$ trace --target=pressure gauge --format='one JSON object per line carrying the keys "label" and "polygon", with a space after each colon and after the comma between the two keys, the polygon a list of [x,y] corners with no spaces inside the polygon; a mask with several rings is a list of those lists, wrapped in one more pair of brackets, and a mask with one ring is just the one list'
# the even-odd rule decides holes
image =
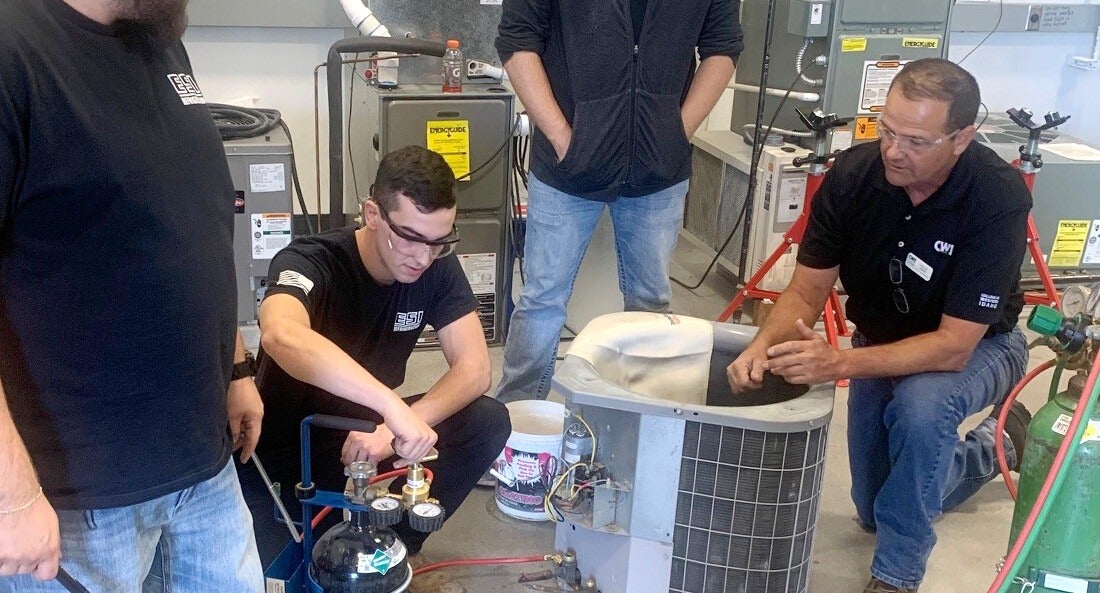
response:
{"label": "pressure gauge", "polygon": [[370,524],[379,527],[388,527],[400,522],[402,514],[401,503],[398,499],[386,496],[382,496],[374,499],[369,503],[369,511],[368,515]]}
{"label": "pressure gauge", "polygon": [[1086,285],[1073,285],[1066,288],[1062,296],[1062,312],[1067,317],[1073,317],[1079,314],[1089,315],[1087,304],[1092,291]]}
{"label": "pressure gauge", "polygon": [[421,502],[412,506],[409,510],[409,523],[412,528],[422,532],[432,532],[441,528],[445,517],[444,509],[439,504],[432,502]]}

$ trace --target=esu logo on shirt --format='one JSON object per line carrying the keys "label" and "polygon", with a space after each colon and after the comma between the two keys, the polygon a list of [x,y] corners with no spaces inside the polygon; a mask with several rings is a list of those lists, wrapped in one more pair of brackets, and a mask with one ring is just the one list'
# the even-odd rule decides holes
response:
{"label": "esu logo on shirt", "polygon": [[184,73],[177,73],[175,74],[168,74],[167,77],[171,83],[174,89],[180,97],[184,105],[206,104],[206,101],[202,92],[191,75]]}
{"label": "esu logo on shirt", "polygon": [[423,311],[417,311],[413,312],[399,312],[396,317],[393,332],[403,332],[415,330],[421,326],[423,319]]}

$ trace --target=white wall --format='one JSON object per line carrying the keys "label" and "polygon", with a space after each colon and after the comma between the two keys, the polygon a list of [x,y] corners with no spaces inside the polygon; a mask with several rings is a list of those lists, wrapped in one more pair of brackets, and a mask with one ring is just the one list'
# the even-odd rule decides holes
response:
{"label": "white wall", "polygon": [[[1068,56],[1091,56],[1095,35],[1088,33],[999,32],[994,34],[961,64],[977,78],[982,91],[983,99],[991,112],[1003,114],[1007,108],[1027,107],[1039,117],[1053,110],[1072,117],[1061,129],[1068,133],[1100,147],[1100,107],[1097,100],[1100,95],[1100,71],[1086,71],[1066,66]],[[978,33],[952,33],[949,57],[957,61],[973,49],[985,35]]]}

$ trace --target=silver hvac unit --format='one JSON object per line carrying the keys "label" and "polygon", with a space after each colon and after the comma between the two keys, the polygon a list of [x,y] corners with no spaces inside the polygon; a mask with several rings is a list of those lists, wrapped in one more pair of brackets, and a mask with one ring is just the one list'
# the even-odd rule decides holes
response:
{"label": "silver hvac unit", "polygon": [[[884,104],[890,82],[905,62],[926,57],[945,57],[947,28],[952,3],[948,0],[914,0],[907,2],[882,2],[875,0],[777,0],[773,21],[774,35],[769,51],[771,67],[767,85],[771,90],[766,99],[764,122],[768,121],[783,101],[782,97],[788,88],[795,92],[776,117],[776,128],[800,133],[807,131],[795,115],[794,107],[809,109],[820,107],[824,112],[855,119],[851,128],[834,132],[833,147],[846,148],[850,143],[877,139],[877,117]],[[755,89],[760,87],[760,65],[764,50],[764,35],[769,15],[768,0],[747,0],[742,3],[742,24],[745,35],[745,49],[739,58],[736,79],[738,85],[733,105],[732,132],[739,134],[754,121],[758,98]],[[819,99],[802,102],[809,94],[817,94]]]}
{"label": "silver hvac unit", "polygon": [[[760,391],[733,397],[726,382],[725,368],[750,342],[755,328],[662,314],[630,312],[605,315],[594,320],[577,337],[552,381],[570,411],[563,440],[563,460],[573,468],[555,487],[551,500],[563,517],[556,530],[556,548],[575,551],[581,579],[593,579],[602,593],[803,593],[807,588],[834,393],[833,385],[793,386],[769,377]],[[592,449],[577,442],[592,431]]]}
{"label": "silver hvac unit", "polygon": [[292,151],[289,139],[283,130],[277,127],[260,137],[224,141],[224,147],[231,176],[235,188],[234,251],[238,304],[238,323],[251,326],[248,330],[253,334],[259,303],[265,294],[269,263],[274,255],[292,240],[292,222],[293,216],[291,176]]}
{"label": "silver hvac unit", "polygon": [[[1048,258],[1048,267],[1060,273],[1071,273],[1080,270],[1093,275],[1100,269],[1100,205],[1095,196],[1096,187],[1100,187],[1100,161],[1093,160],[1097,147],[1065,134],[1056,128],[1042,132],[1039,149],[1044,163],[1035,179],[1032,213],[1040,236],[1040,248]],[[1011,162],[1019,158],[1019,148],[1027,142],[1028,132],[1003,115],[991,114],[981,125],[974,139],[993,149],[1002,159]],[[1024,277],[1035,275],[1029,258],[1024,261]],[[1086,229],[1083,236],[1075,236],[1077,232],[1066,232],[1074,226]],[[1057,243],[1059,252],[1051,258],[1052,251]]]}

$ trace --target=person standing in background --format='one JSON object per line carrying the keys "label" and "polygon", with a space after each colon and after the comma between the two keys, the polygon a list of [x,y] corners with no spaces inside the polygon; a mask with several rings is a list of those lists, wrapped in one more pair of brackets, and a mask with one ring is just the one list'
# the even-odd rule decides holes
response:
{"label": "person standing in background", "polygon": [[666,312],[670,306],[669,262],[681,226],[691,164],[690,139],[725,90],[743,46],[739,17],[740,0],[613,0],[590,2],[583,0],[505,0],[495,46],[515,90],[534,123],[524,252],[527,280],[512,318],[505,348],[503,375],[496,397],[501,402],[546,398],[572,287],[586,248],[605,206],[610,210],[618,259],[619,283],[627,310]]}

